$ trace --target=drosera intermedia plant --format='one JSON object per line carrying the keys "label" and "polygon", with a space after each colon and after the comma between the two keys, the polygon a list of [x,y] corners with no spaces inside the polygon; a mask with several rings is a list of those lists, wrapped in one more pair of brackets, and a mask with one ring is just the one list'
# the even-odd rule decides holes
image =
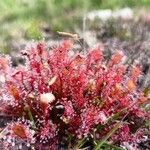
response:
{"label": "drosera intermedia plant", "polygon": [[0,113],[5,116],[11,116],[13,120],[3,127],[0,135],[1,141],[0,145],[6,149],[13,149],[14,146],[19,149],[26,147],[45,150],[56,150],[62,148],[68,149],[87,148],[96,150],[101,148],[106,149],[106,147],[122,149],[120,146],[125,143],[129,143],[137,149],[139,140],[144,137],[144,128],[149,125],[146,120],[149,118],[149,112],[146,112],[142,106],[147,100],[147,99],[137,85],[138,78],[141,74],[140,67],[137,65],[130,67],[123,65],[122,60],[124,56],[120,51],[116,51],[108,61],[104,60],[102,51],[99,46],[90,50],[85,56],[77,52],[73,57],[70,53],[72,50],[72,43],[67,40],[52,48],[48,49],[45,43],[37,43],[32,46],[27,48],[21,52],[21,55],[26,61],[25,65],[20,65],[12,68],[10,58],[7,56],[1,56],[0,59],[0,104]]}

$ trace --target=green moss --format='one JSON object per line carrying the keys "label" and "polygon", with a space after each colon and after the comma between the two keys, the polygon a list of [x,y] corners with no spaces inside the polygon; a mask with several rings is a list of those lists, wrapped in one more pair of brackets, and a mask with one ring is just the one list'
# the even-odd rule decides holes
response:
{"label": "green moss", "polygon": [[28,26],[27,24],[27,27],[25,27],[24,31],[25,29],[25,33],[24,37],[27,39],[33,39],[38,40],[42,37],[41,34],[39,26],[39,24],[35,22],[31,22]]}

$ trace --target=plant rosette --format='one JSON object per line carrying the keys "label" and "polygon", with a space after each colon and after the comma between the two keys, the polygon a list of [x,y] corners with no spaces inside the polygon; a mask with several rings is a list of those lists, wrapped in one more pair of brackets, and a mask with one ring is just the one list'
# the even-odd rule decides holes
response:
{"label": "plant rosette", "polygon": [[119,51],[116,51],[109,60],[104,60],[102,51],[99,46],[90,50],[87,54],[83,55],[77,52],[73,57],[69,55],[72,50],[72,43],[69,41],[64,41],[57,46],[48,49],[44,43],[38,43],[21,51],[21,57],[25,60],[25,64],[12,67],[10,57],[6,56],[0,56],[0,111],[3,116],[8,116],[12,118],[11,122],[4,126],[0,134],[1,146],[5,149],[13,149],[14,146],[19,149],[25,147],[29,147],[33,149],[51,150],[55,150],[63,147],[67,149],[80,148],[98,149],[102,148],[104,149],[113,148],[124,149],[119,146],[129,143],[135,148],[137,148],[139,140],[144,137],[144,127],[149,126],[148,119],[150,113],[144,110],[143,105],[147,100],[142,91],[137,84],[138,77],[142,75],[139,65],[130,66],[123,65],[122,61],[124,54]]}

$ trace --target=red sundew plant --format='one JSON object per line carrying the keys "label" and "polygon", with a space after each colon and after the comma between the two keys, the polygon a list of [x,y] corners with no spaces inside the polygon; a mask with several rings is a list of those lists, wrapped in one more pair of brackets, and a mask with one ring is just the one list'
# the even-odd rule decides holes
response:
{"label": "red sundew plant", "polygon": [[148,112],[144,111],[142,105],[147,100],[144,96],[143,92],[137,87],[137,80],[141,73],[139,66],[126,67],[121,61],[124,55],[118,51],[113,55],[109,61],[104,60],[100,47],[97,47],[91,50],[85,55],[77,54],[74,56],[70,56],[71,46],[71,41],[63,41],[60,45],[49,50],[47,50],[45,44],[39,43],[21,52],[21,55],[26,61],[25,65],[21,65],[16,67],[11,66],[10,58],[7,56],[1,56],[0,59],[0,112],[2,115],[12,117],[12,120],[3,127],[0,134],[1,142],[1,147],[12,150],[14,146],[19,149],[27,148],[46,150],[56,150],[62,148],[69,149],[84,148],[95,149],[104,148],[113,144],[117,146],[124,145],[124,143],[129,143],[136,147],[139,140],[143,138],[143,129],[149,116]]}

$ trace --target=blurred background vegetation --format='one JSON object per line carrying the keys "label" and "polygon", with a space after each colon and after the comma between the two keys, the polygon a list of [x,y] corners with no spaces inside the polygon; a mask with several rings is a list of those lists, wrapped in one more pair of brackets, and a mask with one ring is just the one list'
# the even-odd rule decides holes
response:
{"label": "blurred background vegetation", "polygon": [[114,9],[126,7],[129,7],[137,9],[142,7],[146,8],[150,8],[150,0],[0,0],[0,51],[7,53],[10,48],[9,43],[13,40],[17,41],[21,39],[21,38],[29,40],[33,39],[37,40],[43,38],[42,30],[55,33],[57,30],[62,31],[71,31],[73,32],[75,28],[80,28],[82,24],[82,18],[85,12],[92,10],[103,9]]}

